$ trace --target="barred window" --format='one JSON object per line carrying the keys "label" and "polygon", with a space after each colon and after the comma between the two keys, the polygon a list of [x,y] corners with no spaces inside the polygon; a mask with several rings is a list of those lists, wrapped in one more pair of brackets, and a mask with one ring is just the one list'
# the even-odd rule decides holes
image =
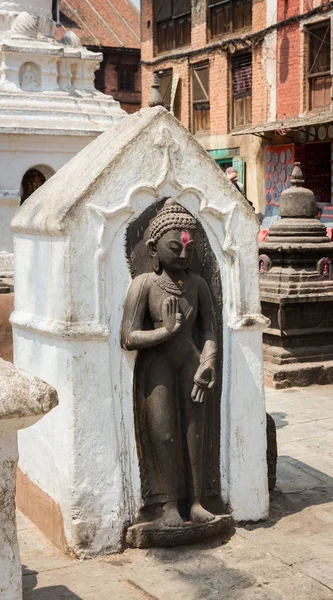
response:
{"label": "barred window", "polygon": [[233,57],[232,62],[232,128],[235,128],[249,124],[252,122],[252,53],[244,53]]}
{"label": "barred window", "polygon": [[118,72],[118,91],[135,91],[135,69],[128,67],[119,67]]}
{"label": "barred window", "polygon": [[209,89],[209,66],[206,64],[193,67],[192,70],[192,113],[193,117],[192,122],[192,127],[193,133],[197,133],[207,131],[210,129],[210,112]]}
{"label": "barred window", "polygon": [[163,52],[172,50],[172,49],[191,44],[191,0],[154,0],[154,10],[156,26],[156,43],[158,52]]}
{"label": "barred window", "polygon": [[252,23],[252,0],[208,0],[210,38],[212,38],[238,31],[251,27]]}
{"label": "barred window", "polygon": [[330,107],[331,97],[331,69],[330,20],[310,27],[308,27],[309,45],[308,81],[309,91],[309,110],[322,110]]}

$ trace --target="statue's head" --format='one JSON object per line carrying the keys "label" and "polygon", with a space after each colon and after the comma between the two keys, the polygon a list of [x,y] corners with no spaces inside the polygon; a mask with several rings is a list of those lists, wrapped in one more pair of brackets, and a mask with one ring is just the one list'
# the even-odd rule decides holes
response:
{"label": "statue's head", "polygon": [[149,228],[149,239],[147,243],[153,260],[155,272],[162,268],[172,271],[181,271],[189,268],[192,261],[194,249],[194,234],[197,228],[197,224],[196,220],[184,207],[179,204],[172,198],[168,198],[164,203],[163,207],[151,221]]}

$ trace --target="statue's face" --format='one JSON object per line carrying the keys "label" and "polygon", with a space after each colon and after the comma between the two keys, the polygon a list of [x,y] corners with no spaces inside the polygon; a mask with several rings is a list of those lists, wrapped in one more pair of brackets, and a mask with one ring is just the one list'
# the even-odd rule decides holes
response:
{"label": "statue's face", "polygon": [[161,267],[167,270],[175,271],[179,271],[187,269],[190,267],[192,261],[194,249],[194,244],[193,231],[184,229],[182,231],[174,229],[164,234],[156,244],[156,251],[158,255]]}

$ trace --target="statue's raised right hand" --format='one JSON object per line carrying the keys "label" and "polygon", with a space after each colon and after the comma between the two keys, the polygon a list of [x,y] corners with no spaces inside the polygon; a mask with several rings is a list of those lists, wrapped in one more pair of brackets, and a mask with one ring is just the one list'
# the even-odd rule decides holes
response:
{"label": "statue's raised right hand", "polygon": [[162,313],[163,325],[169,333],[175,333],[181,327],[182,321],[182,316],[179,310],[179,299],[173,296],[169,296],[163,301],[162,308]]}

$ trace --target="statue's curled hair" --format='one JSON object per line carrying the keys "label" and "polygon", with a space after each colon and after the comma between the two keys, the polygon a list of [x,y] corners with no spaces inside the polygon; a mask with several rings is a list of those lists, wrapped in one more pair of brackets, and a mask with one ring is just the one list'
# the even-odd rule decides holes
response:
{"label": "statue's curled hair", "polygon": [[175,199],[171,198],[167,198],[162,208],[150,222],[149,229],[149,242],[153,242],[156,243],[164,234],[173,229],[180,230],[188,229],[193,230],[197,230],[197,224],[196,220],[184,207],[177,203]]}

